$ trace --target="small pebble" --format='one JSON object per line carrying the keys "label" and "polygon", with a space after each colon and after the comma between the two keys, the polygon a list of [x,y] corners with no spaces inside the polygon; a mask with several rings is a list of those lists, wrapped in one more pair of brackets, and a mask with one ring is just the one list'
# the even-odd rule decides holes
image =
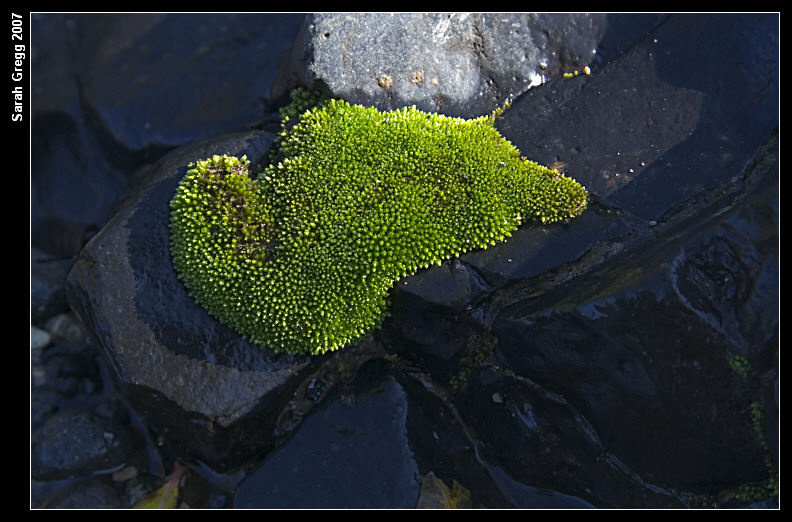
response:
{"label": "small pebble", "polygon": [[80,339],[84,337],[81,323],[72,313],[62,313],[51,318],[46,322],[45,327],[52,337],[56,342],[72,342]]}
{"label": "small pebble", "polygon": [[31,325],[31,349],[40,349],[46,347],[51,341],[51,337],[49,333],[43,330]]}
{"label": "small pebble", "polygon": [[46,367],[40,365],[36,365],[31,367],[31,384],[33,388],[41,387],[47,384],[47,374]]}
{"label": "small pebble", "polygon": [[123,482],[131,479],[136,477],[138,472],[136,466],[127,466],[111,474],[114,482]]}

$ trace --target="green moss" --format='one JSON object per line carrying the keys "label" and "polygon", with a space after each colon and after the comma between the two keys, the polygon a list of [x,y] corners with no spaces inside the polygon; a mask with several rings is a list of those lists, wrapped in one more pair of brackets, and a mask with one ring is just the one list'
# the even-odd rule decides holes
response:
{"label": "green moss", "polygon": [[751,404],[750,416],[753,428],[761,445],[766,448],[766,441],[764,431],[764,408],[757,401]]}
{"label": "green moss", "polygon": [[296,118],[306,111],[315,107],[321,107],[330,99],[326,94],[316,91],[312,91],[302,88],[294,89],[290,94],[290,103],[286,106],[280,109],[281,120],[284,124],[289,120]]}
{"label": "green moss", "polygon": [[[761,482],[741,485],[737,494],[738,499],[746,501],[755,501],[778,496],[779,492],[778,477],[778,472],[769,455],[766,455],[765,462],[768,472],[768,478]],[[765,411],[762,405],[757,402],[752,402],[750,412],[751,422],[758,441],[766,452],[768,450],[764,427]]]}
{"label": "green moss", "polygon": [[736,495],[739,500],[752,502],[778,496],[779,492],[778,476],[772,476],[762,483],[747,484],[740,487]]}
{"label": "green moss", "polygon": [[728,359],[729,364],[733,370],[737,373],[742,376],[746,376],[750,373],[751,367],[750,363],[745,357],[739,356],[733,356]]}
{"label": "green moss", "polygon": [[325,100],[288,124],[285,112],[277,162],[254,174],[246,158],[214,157],[190,166],[171,203],[171,249],[177,273],[198,303],[253,342],[278,351],[320,353],[341,348],[376,328],[387,311],[389,290],[399,278],[473,249],[485,248],[506,238],[527,218],[550,224],[575,217],[586,208],[587,192],[573,180],[528,160],[493,127],[494,115],[468,120],[421,112],[411,107],[385,113],[339,100]]}

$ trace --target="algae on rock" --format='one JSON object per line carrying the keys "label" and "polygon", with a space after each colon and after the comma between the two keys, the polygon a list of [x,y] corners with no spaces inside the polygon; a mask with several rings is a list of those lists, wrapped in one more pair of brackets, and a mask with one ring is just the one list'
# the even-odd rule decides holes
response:
{"label": "algae on rock", "polygon": [[190,166],[171,203],[171,250],[177,273],[198,303],[252,342],[285,352],[317,354],[344,347],[377,327],[387,312],[389,290],[399,278],[472,249],[485,248],[509,236],[522,222],[529,219],[550,223],[578,216],[586,207],[587,191],[572,179],[528,160],[494,128],[495,114],[469,120],[422,112],[412,107],[386,112],[329,99],[302,113],[294,125],[284,116],[277,161],[254,174],[248,159],[216,156]]}

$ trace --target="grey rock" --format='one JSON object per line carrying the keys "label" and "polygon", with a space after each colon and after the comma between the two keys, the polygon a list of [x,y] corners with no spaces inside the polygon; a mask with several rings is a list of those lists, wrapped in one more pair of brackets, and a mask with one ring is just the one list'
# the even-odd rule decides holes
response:
{"label": "grey rock", "polygon": [[47,331],[43,330],[31,325],[31,350],[39,350],[44,347],[48,345],[51,341],[51,336]]}
{"label": "grey rock", "polygon": [[62,313],[52,317],[45,322],[45,329],[52,336],[52,341],[56,343],[75,342],[85,337],[81,322],[71,313]]}
{"label": "grey rock", "polygon": [[602,14],[411,13],[377,13],[343,14],[308,14],[292,50],[291,59],[284,63],[272,86],[269,102],[275,106],[285,103],[291,90],[300,85],[318,89],[351,102],[387,110],[413,105],[426,112],[441,112],[446,115],[471,117],[486,114],[501,106],[508,98],[518,96],[552,76],[560,76],[562,72],[581,69],[592,60],[597,43],[605,31],[606,19]]}
{"label": "grey rock", "polygon": [[131,440],[125,427],[111,420],[100,417],[88,411],[67,411],[56,414],[31,435],[31,476],[38,480],[50,481],[76,476],[83,476],[96,471],[106,470],[124,463],[131,452]]}

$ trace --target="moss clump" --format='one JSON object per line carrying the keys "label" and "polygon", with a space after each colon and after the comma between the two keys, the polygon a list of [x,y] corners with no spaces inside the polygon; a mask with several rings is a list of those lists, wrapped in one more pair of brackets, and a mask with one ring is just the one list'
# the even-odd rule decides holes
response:
{"label": "moss clump", "polygon": [[389,289],[399,278],[467,251],[490,246],[508,236],[527,218],[549,223],[578,216],[586,206],[587,192],[575,181],[521,157],[519,151],[496,131],[491,115],[469,120],[425,113],[409,107],[386,113],[334,99],[303,113],[296,124],[283,127],[279,141],[279,161],[254,174],[246,158],[214,157],[190,166],[171,203],[171,249],[177,273],[196,300],[214,316],[254,342],[280,351],[316,354],[344,347],[378,326],[387,310]]}
{"label": "moss clump", "polygon": [[751,368],[751,364],[745,357],[739,356],[731,356],[728,360],[730,367],[737,373],[742,376],[747,376],[750,372]]}

